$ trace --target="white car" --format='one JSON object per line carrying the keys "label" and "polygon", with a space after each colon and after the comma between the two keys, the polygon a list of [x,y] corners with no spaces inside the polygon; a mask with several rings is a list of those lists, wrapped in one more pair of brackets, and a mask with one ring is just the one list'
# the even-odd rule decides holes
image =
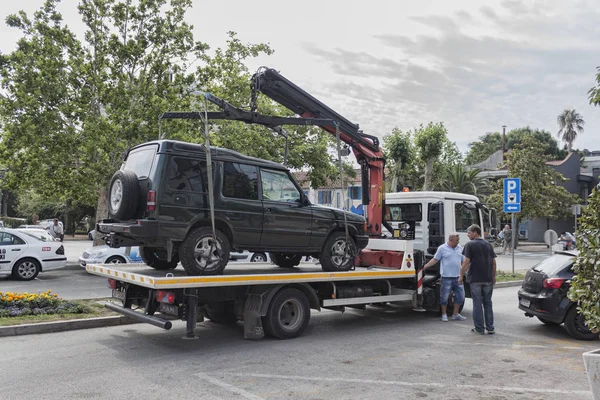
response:
{"label": "white car", "polygon": [[44,272],[55,269],[65,268],[67,260],[63,246],[60,242],[52,241],[44,241],[32,233],[22,230],[3,228],[0,231],[0,276],[12,276],[19,280],[32,280],[37,277],[40,272]]}
{"label": "white car", "polygon": [[89,264],[128,263],[143,263],[138,246],[134,246],[130,248],[129,254],[127,254],[127,247],[113,248],[106,245],[101,245],[90,248],[84,251],[82,255],[79,259],[79,263],[82,268]]}
{"label": "white car", "polygon": [[60,242],[60,239],[53,236],[48,232],[50,231],[40,228],[41,229],[29,228],[19,228],[21,227],[15,229],[26,234],[33,235],[43,241],[53,241]]}
{"label": "white car", "polygon": [[244,251],[240,252],[230,252],[230,261],[251,262],[269,262],[271,261],[268,253],[262,252],[255,252]]}

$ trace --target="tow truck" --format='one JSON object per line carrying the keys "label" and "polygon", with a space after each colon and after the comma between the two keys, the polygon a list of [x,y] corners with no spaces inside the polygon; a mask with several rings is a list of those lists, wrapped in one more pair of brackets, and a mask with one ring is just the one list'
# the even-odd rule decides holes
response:
{"label": "tow truck", "polygon": [[[170,112],[162,114],[161,119],[235,120],[251,124],[261,124],[285,136],[284,125],[317,126],[336,136],[340,160],[341,156],[340,142],[352,149],[361,168],[362,193],[366,230],[370,237],[368,246],[357,255],[354,270],[326,273],[305,262],[292,270],[267,265],[239,264],[231,266],[220,276],[187,276],[177,269],[169,272],[151,269],[145,266],[109,265],[86,265],[87,272],[107,278],[114,297],[121,301],[122,305],[107,303],[106,307],[137,320],[166,329],[172,328],[171,318],[186,320],[186,337],[193,338],[196,323],[206,317],[215,322],[228,324],[243,319],[245,339],[260,339],[266,334],[283,340],[301,335],[309,322],[311,309],[320,310],[324,308],[343,312],[346,307],[363,308],[367,305],[411,301],[416,310],[439,310],[439,289],[435,275],[422,276],[423,255],[421,251],[413,252],[415,221],[404,221],[393,228],[385,219],[384,167],[385,161],[377,137],[365,134],[354,124],[284,77],[276,70],[262,67],[252,78],[252,96],[249,111],[238,108],[209,93],[203,93],[206,100],[219,107],[221,111],[187,112]],[[283,117],[260,114],[256,108],[256,99],[259,92],[294,112],[298,117]],[[394,235],[390,238],[381,234],[383,226]]]}

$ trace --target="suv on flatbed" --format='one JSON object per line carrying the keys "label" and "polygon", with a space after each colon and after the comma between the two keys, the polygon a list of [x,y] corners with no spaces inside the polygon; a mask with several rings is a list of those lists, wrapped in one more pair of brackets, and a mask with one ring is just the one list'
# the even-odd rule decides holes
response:
{"label": "suv on flatbed", "polygon": [[[281,267],[293,267],[299,264],[302,257],[308,255],[318,258],[324,271],[342,271],[351,269],[358,254],[368,243],[364,217],[340,210],[312,205],[287,168],[277,163],[245,156],[234,151],[220,148],[211,148],[214,189],[214,237],[209,203],[206,146],[170,140],[158,140],[136,146],[129,150],[122,166],[111,179],[108,196],[109,219],[97,223],[97,231],[107,235],[107,242],[111,247],[140,246],[140,255],[146,264],[156,269],[166,270],[175,268],[180,260],[188,275],[206,275],[221,274],[228,262],[230,251],[254,251],[269,252],[273,262]],[[347,220],[349,238],[346,237],[345,220]]]}

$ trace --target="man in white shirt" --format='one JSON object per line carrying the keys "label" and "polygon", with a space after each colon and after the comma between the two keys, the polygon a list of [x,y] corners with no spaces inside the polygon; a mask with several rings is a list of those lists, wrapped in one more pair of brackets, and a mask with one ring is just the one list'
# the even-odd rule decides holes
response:
{"label": "man in white shirt", "polygon": [[56,238],[60,238],[61,242],[63,241],[64,237],[63,230],[63,226],[59,223],[58,219],[55,218],[52,225],[50,225],[46,228],[52,236]]}

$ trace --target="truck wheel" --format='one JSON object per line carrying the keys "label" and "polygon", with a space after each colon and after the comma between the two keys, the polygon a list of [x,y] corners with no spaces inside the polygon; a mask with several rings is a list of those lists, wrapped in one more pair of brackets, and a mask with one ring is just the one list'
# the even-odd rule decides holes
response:
{"label": "truck wheel", "polygon": [[138,203],[139,195],[138,177],[133,171],[125,170],[120,170],[115,172],[112,178],[109,186],[108,201],[108,209],[110,217],[119,220],[126,220],[134,218]]}
{"label": "truck wheel", "polygon": [[577,308],[574,304],[567,313],[564,322],[565,328],[570,335],[575,338],[579,340],[597,340],[600,334],[591,332],[585,324],[583,316],[577,311]]}
{"label": "truck wheel", "polygon": [[140,257],[141,257],[143,262],[150,267],[158,270],[162,270],[175,269],[179,261],[179,257],[176,255],[173,256],[171,261],[167,261],[167,253],[165,249],[157,248],[153,247],[139,246]]}
{"label": "truck wheel", "polygon": [[296,266],[300,263],[302,256],[300,255],[292,254],[274,253],[270,253],[270,257],[272,262],[278,266],[282,268],[291,268]]}
{"label": "truck wheel", "polygon": [[[213,243],[213,233],[211,227],[199,227],[189,232],[187,236],[181,244],[179,252],[179,257],[186,272],[190,275],[215,275],[222,274],[229,260],[230,250],[230,246],[228,238],[219,230],[215,230],[216,243]],[[212,247],[212,254],[209,253]]]}
{"label": "truck wheel", "polygon": [[322,268],[325,271],[346,271],[352,269],[355,263],[355,259],[358,253],[354,240],[350,237],[347,239],[345,234],[341,232],[334,232],[327,240],[319,257]]}
{"label": "truck wheel", "polygon": [[207,304],[203,307],[205,316],[213,323],[222,324],[233,324],[237,322],[238,318],[235,313],[234,306],[234,302],[227,302],[225,303],[215,303]]}
{"label": "truck wheel", "polygon": [[309,302],[304,293],[297,289],[291,288],[284,288],[277,293],[270,302],[267,313],[263,319],[263,325],[266,333],[278,339],[289,339],[301,335],[308,325],[310,318],[310,311]]}

